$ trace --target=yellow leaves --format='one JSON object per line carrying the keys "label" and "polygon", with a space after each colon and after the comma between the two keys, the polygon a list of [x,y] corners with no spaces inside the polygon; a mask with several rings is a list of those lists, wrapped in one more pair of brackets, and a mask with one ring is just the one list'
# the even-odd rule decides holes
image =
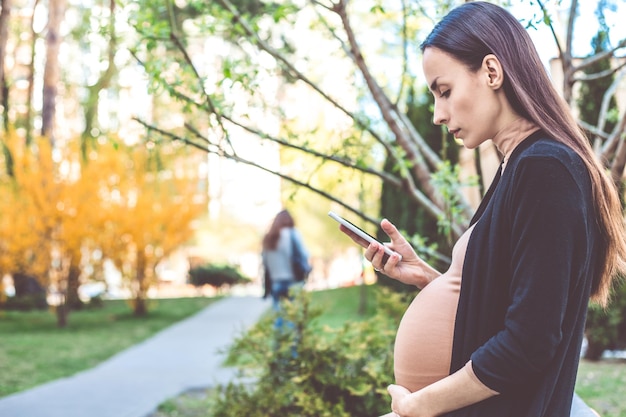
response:
{"label": "yellow leaves", "polygon": [[49,267],[51,250],[48,237],[51,233],[52,229],[51,219],[46,210],[48,205],[44,202],[51,199],[54,187],[49,186],[52,180],[49,148],[44,142],[33,153],[22,145],[15,135],[8,135],[6,145],[13,158],[13,166],[14,178],[4,174],[0,179],[0,191],[3,197],[0,201],[0,268],[2,272],[18,272],[29,273],[43,278]]}
{"label": "yellow leaves", "polygon": [[[197,189],[200,179],[189,175],[175,174],[171,167],[175,164],[184,165],[184,157],[162,149],[149,151],[143,146],[130,147],[102,144],[83,161],[78,150],[71,147],[53,150],[45,139],[38,140],[34,146],[26,147],[16,134],[3,139],[13,159],[14,175],[0,174],[0,191],[3,197],[0,201],[0,272],[26,272],[38,277],[45,284],[48,276],[64,277],[71,261],[78,263],[92,257],[83,255],[97,250],[110,259],[130,277],[151,277],[157,262],[190,238],[193,232],[189,225],[203,212],[207,198]],[[138,271],[138,258],[142,258],[143,271]],[[57,272],[51,275],[52,265]]]}
{"label": "yellow leaves", "polygon": [[[114,152],[116,157],[117,176],[110,175],[103,179],[100,190],[103,199],[104,229],[102,245],[105,255],[113,260],[120,270],[133,272],[138,279],[152,276],[154,268],[160,260],[182,244],[189,240],[193,233],[191,226],[193,220],[197,218],[204,212],[206,205],[205,193],[195,188],[201,179],[193,175],[176,175],[171,168],[187,156],[167,153],[167,149],[157,154],[140,147],[107,150]],[[105,153],[102,161],[112,162],[110,156]],[[132,265],[142,264],[139,270]]]}

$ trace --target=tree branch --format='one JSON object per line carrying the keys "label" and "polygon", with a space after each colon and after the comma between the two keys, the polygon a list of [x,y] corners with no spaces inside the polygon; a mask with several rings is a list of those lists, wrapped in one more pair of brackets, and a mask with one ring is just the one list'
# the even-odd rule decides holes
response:
{"label": "tree branch", "polygon": [[[301,181],[291,176],[269,168],[258,163],[227,152],[213,144],[190,125],[185,126],[193,135],[202,141],[204,145],[196,142],[187,138],[159,128],[135,117],[133,119],[149,130],[157,133],[171,140],[180,142],[200,150],[207,153],[211,153],[246,165],[251,166],[286,180],[300,187],[305,188],[341,206],[368,222],[378,227],[379,225],[379,219],[369,216],[363,212],[345,203],[339,198],[323,190],[312,185],[308,182]],[[449,264],[450,258],[438,252],[426,247],[416,248],[421,252],[433,257]],[[358,167],[353,168],[358,169]]]}
{"label": "tree branch", "polygon": [[[614,96],[622,81],[626,75],[626,71],[622,71],[613,81],[610,87],[605,91],[598,119],[598,130],[604,132],[604,128],[606,120],[606,115],[608,112],[610,104],[610,99]],[[616,149],[619,136],[618,123],[611,134],[606,140],[601,150],[601,156],[606,157]]]}
{"label": "tree branch", "polygon": [[[286,180],[311,191],[341,206],[365,220],[373,224],[378,225],[378,219],[373,218],[345,203],[340,199],[323,190],[278,171],[266,167],[258,163],[224,151],[220,147],[220,150],[214,148],[216,144],[207,144],[203,145],[192,140],[162,129],[135,117],[133,119],[149,130],[157,133],[171,140],[177,141],[208,153],[216,154],[221,157],[224,157],[233,161],[254,167]],[[195,135],[198,131],[192,132]]]}
{"label": "tree branch", "polygon": [[360,119],[353,113],[348,110],[336,100],[325,92],[316,84],[300,71],[292,64],[278,51],[272,47],[259,37],[258,33],[252,29],[245,19],[237,10],[229,0],[219,0],[217,1],[233,15],[235,20],[260,49],[268,53],[274,58],[294,77],[302,81],[326,100],[354,121],[356,125],[365,130],[370,134],[390,152],[389,143],[380,137],[380,135],[369,127],[367,122]]}
{"label": "tree branch", "polygon": [[426,156],[432,169],[436,169],[441,160],[424,142],[421,147],[416,146],[419,136],[411,137],[408,132],[415,131],[410,122],[406,123],[407,119],[391,102],[375,80],[364,60],[347,15],[346,0],[341,0],[335,4],[334,10],[342,20],[344,29],[347,35],[355,63],[363,75],[372,95],[380,110],[384,120],[394,134],[396,140],[407,153],[409,161],[413,163],[413,171],[424,192],[437,207],[444,207],[441,197],[429,180],[431,173],[422,156]]}
{"label": "tree branch", "polygon": [[[180,40],[177,34],[176,22],[173,13],[171,5],[171,0],[167,0],[168,11],[170,30],[170,38],[176,47],[183,56],[184,60],[193,72],[198,84],[198,89],[205,99],[210,112],[215,114],[217,113],[216,108],[209,94],[207,94],[203,85],[204,81],[200,75],[185,47]],[[229,145],[234,152],[235,152],[234,148],[227,133],[227,131],[222,125],[221,130],[224,134],[223,138]],[[221,124],[221,120],[218,118],[217,123]]]}
{"label": "tree branch", "polygon": [[615,184],[619,184],[623,179],[624,169],[626,165],[626,111],[622,115],[620,121],[614,130],[615,140],[619,142],[615,156],[610,166],[611,174]]}
{"label": "tree branch", "polygon": [[[598,53],[581,61],[577,66],[573,66],[573,72],[581,71],[590,66],[598,62],[614,56],[616,51],[622,48],[626,47],[626,39],[622,39],[615,48],[609,49]],[[618,67],[620,68],[624,66],[624,63]]]}
{"label": "tree branch", "polygon": [[618,73],[622,68],[626,67],[626,62],[625,62],[614,68],[610,68],[606,70],[597,73],[591,74],[586,74],[579,76],[573,78],[575,82],[581,81],[579,82],[586,82],[593,81],[608,77]]}

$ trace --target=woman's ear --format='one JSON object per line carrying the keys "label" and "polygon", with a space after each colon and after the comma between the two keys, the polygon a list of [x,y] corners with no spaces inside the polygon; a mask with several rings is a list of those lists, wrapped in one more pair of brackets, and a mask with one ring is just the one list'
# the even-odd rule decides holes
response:
{"label": "woman's ear", "polygon": [[483,58],[482,69],[487,77],[488,86],[495,90],[496,90],[503,86],[504,79],[504,72],[502,66],[500,62],[496,56],[492,54],[488,54]]}

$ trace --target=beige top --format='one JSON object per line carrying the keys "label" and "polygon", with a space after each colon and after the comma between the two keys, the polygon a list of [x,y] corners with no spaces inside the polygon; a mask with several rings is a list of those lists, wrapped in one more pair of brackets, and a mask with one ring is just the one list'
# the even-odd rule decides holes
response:
{"label": "beige top", "polygon": [[[396,382],[413,392],[433,383],[449,375],[451,360],[454,325],[460,290],[464,260],[469,239],[474,227],[473,225],[460,237],[453,248],[450,268],[443,274],[435,279],[419,292],[404,314],[397,332],[394,350],[394,371]],[[535,125],[520,117],[496,135],[492,140],[504,155],[503,170],[512,151],[520,142],[538,129]],[[470,361],[464,369],[473,375]],[[490,391],[474,376],[473,381]]]}

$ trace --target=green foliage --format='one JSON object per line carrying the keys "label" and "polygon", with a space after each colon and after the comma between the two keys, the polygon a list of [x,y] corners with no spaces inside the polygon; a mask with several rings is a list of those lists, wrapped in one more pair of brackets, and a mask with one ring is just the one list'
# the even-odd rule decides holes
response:
{"label": "green foliage", "polygon": [[224,286],[230,286],[238,284],[242,284],[250,282],[250,279],[242,275],[238,268],[230,265],[210,264],[194,267],[189,270],[189,276],[191,284],[195,286],[209,285],[219,289]]}
{"label": "green foliage", "polygon": [[592,360],[599,360],[602,356],[603,352],[608,349],[623,349],[626,345],[626,285],[624,283],[615,290],[612,303],[605,309],[592,304],[589,309],[586,325],[585,333],[588,345],[585,354],[585,359]]}
{"label": "green foliage", "polygon": [[[610,73],[610,75],[599,78],[586,81],[580,84],[580,90],[577,102],[581,120],[593,126],[599,125],[600,109],[605,92],[610,88],[614,78],[614,73]],[[593,50],[590,56],[593,56],[601,52],[611,49],[609,38],[609,29],[604,19],[603,10],[606,6],[605,2],[599,2],[597,8],[596,13],[600,27],[591,44]],[[619,117],[615,95],[609,100],[609,110],[604,121],[604,132],[611,132],[617,123]],[[596,75],[611,69],[611,57],[608,56],[586,67],[584,71],[586,75]]]}
{"label": "green foliage", "polygon": [[3,302],[0,301],[0,310],[30,311],[35,310],[44,310],[48,309],[48,305],[46,300],[45,293],[43,294],[29,294],[21,296],[7,297],[5,301]]}
{"label": "green foliage", "polygon": [[596,411],[602,416],[609,417],[621,417],[626,416],[626,384],[626,361],[614,359],[613,360],[597,361],[581,361],[579,366],[576,384],[576,392],[585,402],[589,406]]}
{"label": "green foliage", "polygon": [[[615,291],[612,304],[605,310],[593,305],[589,309],[585,332],[587,337],[588,345],[585,358],[591,360],[599,360],[606,349],[614,349],[619,345],[621,340],[622,347],[626,338],[626,286],[623,285]],[[580,83],[580,90],[577,102],[581,120],[592,126],[596,126],[609,133],[613,130],[618,121],[619,113],[615,96],[610,98],[606,115],[604,120],[600,120],[600,113],[605,93],[610,87],[614,80],[614,75],[611,71],[610,75]],[[604,10],[611,5],[605,1],[599,1],[596,7],[596,16],[598,20],[599,28],[591,43],[593,49],[590,56],[598,54],[611,48],[609,37],[609,29],[604,17]],[[586,67],[584,72],[588,75],[600,74],[611,69],[611,57],[607,56]],[[618,186],[623,195],[624,187],[623,180]],[[588,132],[588,136],[591,140],[595,136]]]}
{"label": "green foliage", "polygon": [[91,297],[87,303],[86,302],[86,306],[87,308],[96,309],[100,309],[104,307],[104,301],[101,295],[96,295],[92,297]]}
{"label": "green foliage", "polygon": [[443,161],[439,166],[437,170],[432,176],[432,182],[444,200],[444,215],[439,218],[437,222],[438,228],[441,235],[447,238],[449,243],[452,244],[452,225],[462,223],[463,217],[463,211],[461,207],[461,188],[475,184],[476,178],[471,178],[464,182],[459,181],[460,173],[460,166],[451,164],[450,161]]}
{"label": "green foliage", "polygon": [[316,325],[316,319],[322,312],[311,307],[308,293],[300,292],[296,294],[293,301],[284,303],[282,317],[293,326],[285,326],[283,331],[277,330],[274,325],[275,314],[262,319],[252,330],[236,341],[229,354],[229,361],[236,361],[242,377],[255,383],[232,383],[217,390],[211,417],[223,417],[237,415],[252,416],[278,416],[319,417],[378,416],[389,411],[389,399],[385,387],[392,382],[393,370],[392,366],[393,343],[398,320],[405,306],[400,295],[388,291],[382,291],[377,300],[377,314],[363,321],[345,323],[341,328],[333,329]]}
{"label": "green foliage", "polygon": [[[406,195],[406,191],[387,185],[383,184],[381,200],[381,217],[390,219],[408,238],[417,252],[436,268],[440,270],[446,270],[448,266],[444,261],[429,257],[428,252],[438,250],[448,254],[452,246],[446,236],[442,236],[437,220],[431,217],[421,206]],[[452,136],[443,132],[440,127],[432,124],[432,116],[433,97],[426,88],[419,92],[412,89],[408,91],[407,104],[407,115],[416,129],[433,150],[451,164],[456,164],[458,160],[459,147]],[[405,161],[403,153],[397,151],[394,158],[388,158],[383,169],[388,172],[400,172],[404,175],[411,175],[409,162]],[[413,291],[414,287],[403,284],[379,274],[379,281],[384,285],[403,291]],[[387,240],[383,232],[379,232],[377,238]],[[419,180],[415,179],[415,184],[419,184]],[[393,162],[398,157],[399,161]]]}

